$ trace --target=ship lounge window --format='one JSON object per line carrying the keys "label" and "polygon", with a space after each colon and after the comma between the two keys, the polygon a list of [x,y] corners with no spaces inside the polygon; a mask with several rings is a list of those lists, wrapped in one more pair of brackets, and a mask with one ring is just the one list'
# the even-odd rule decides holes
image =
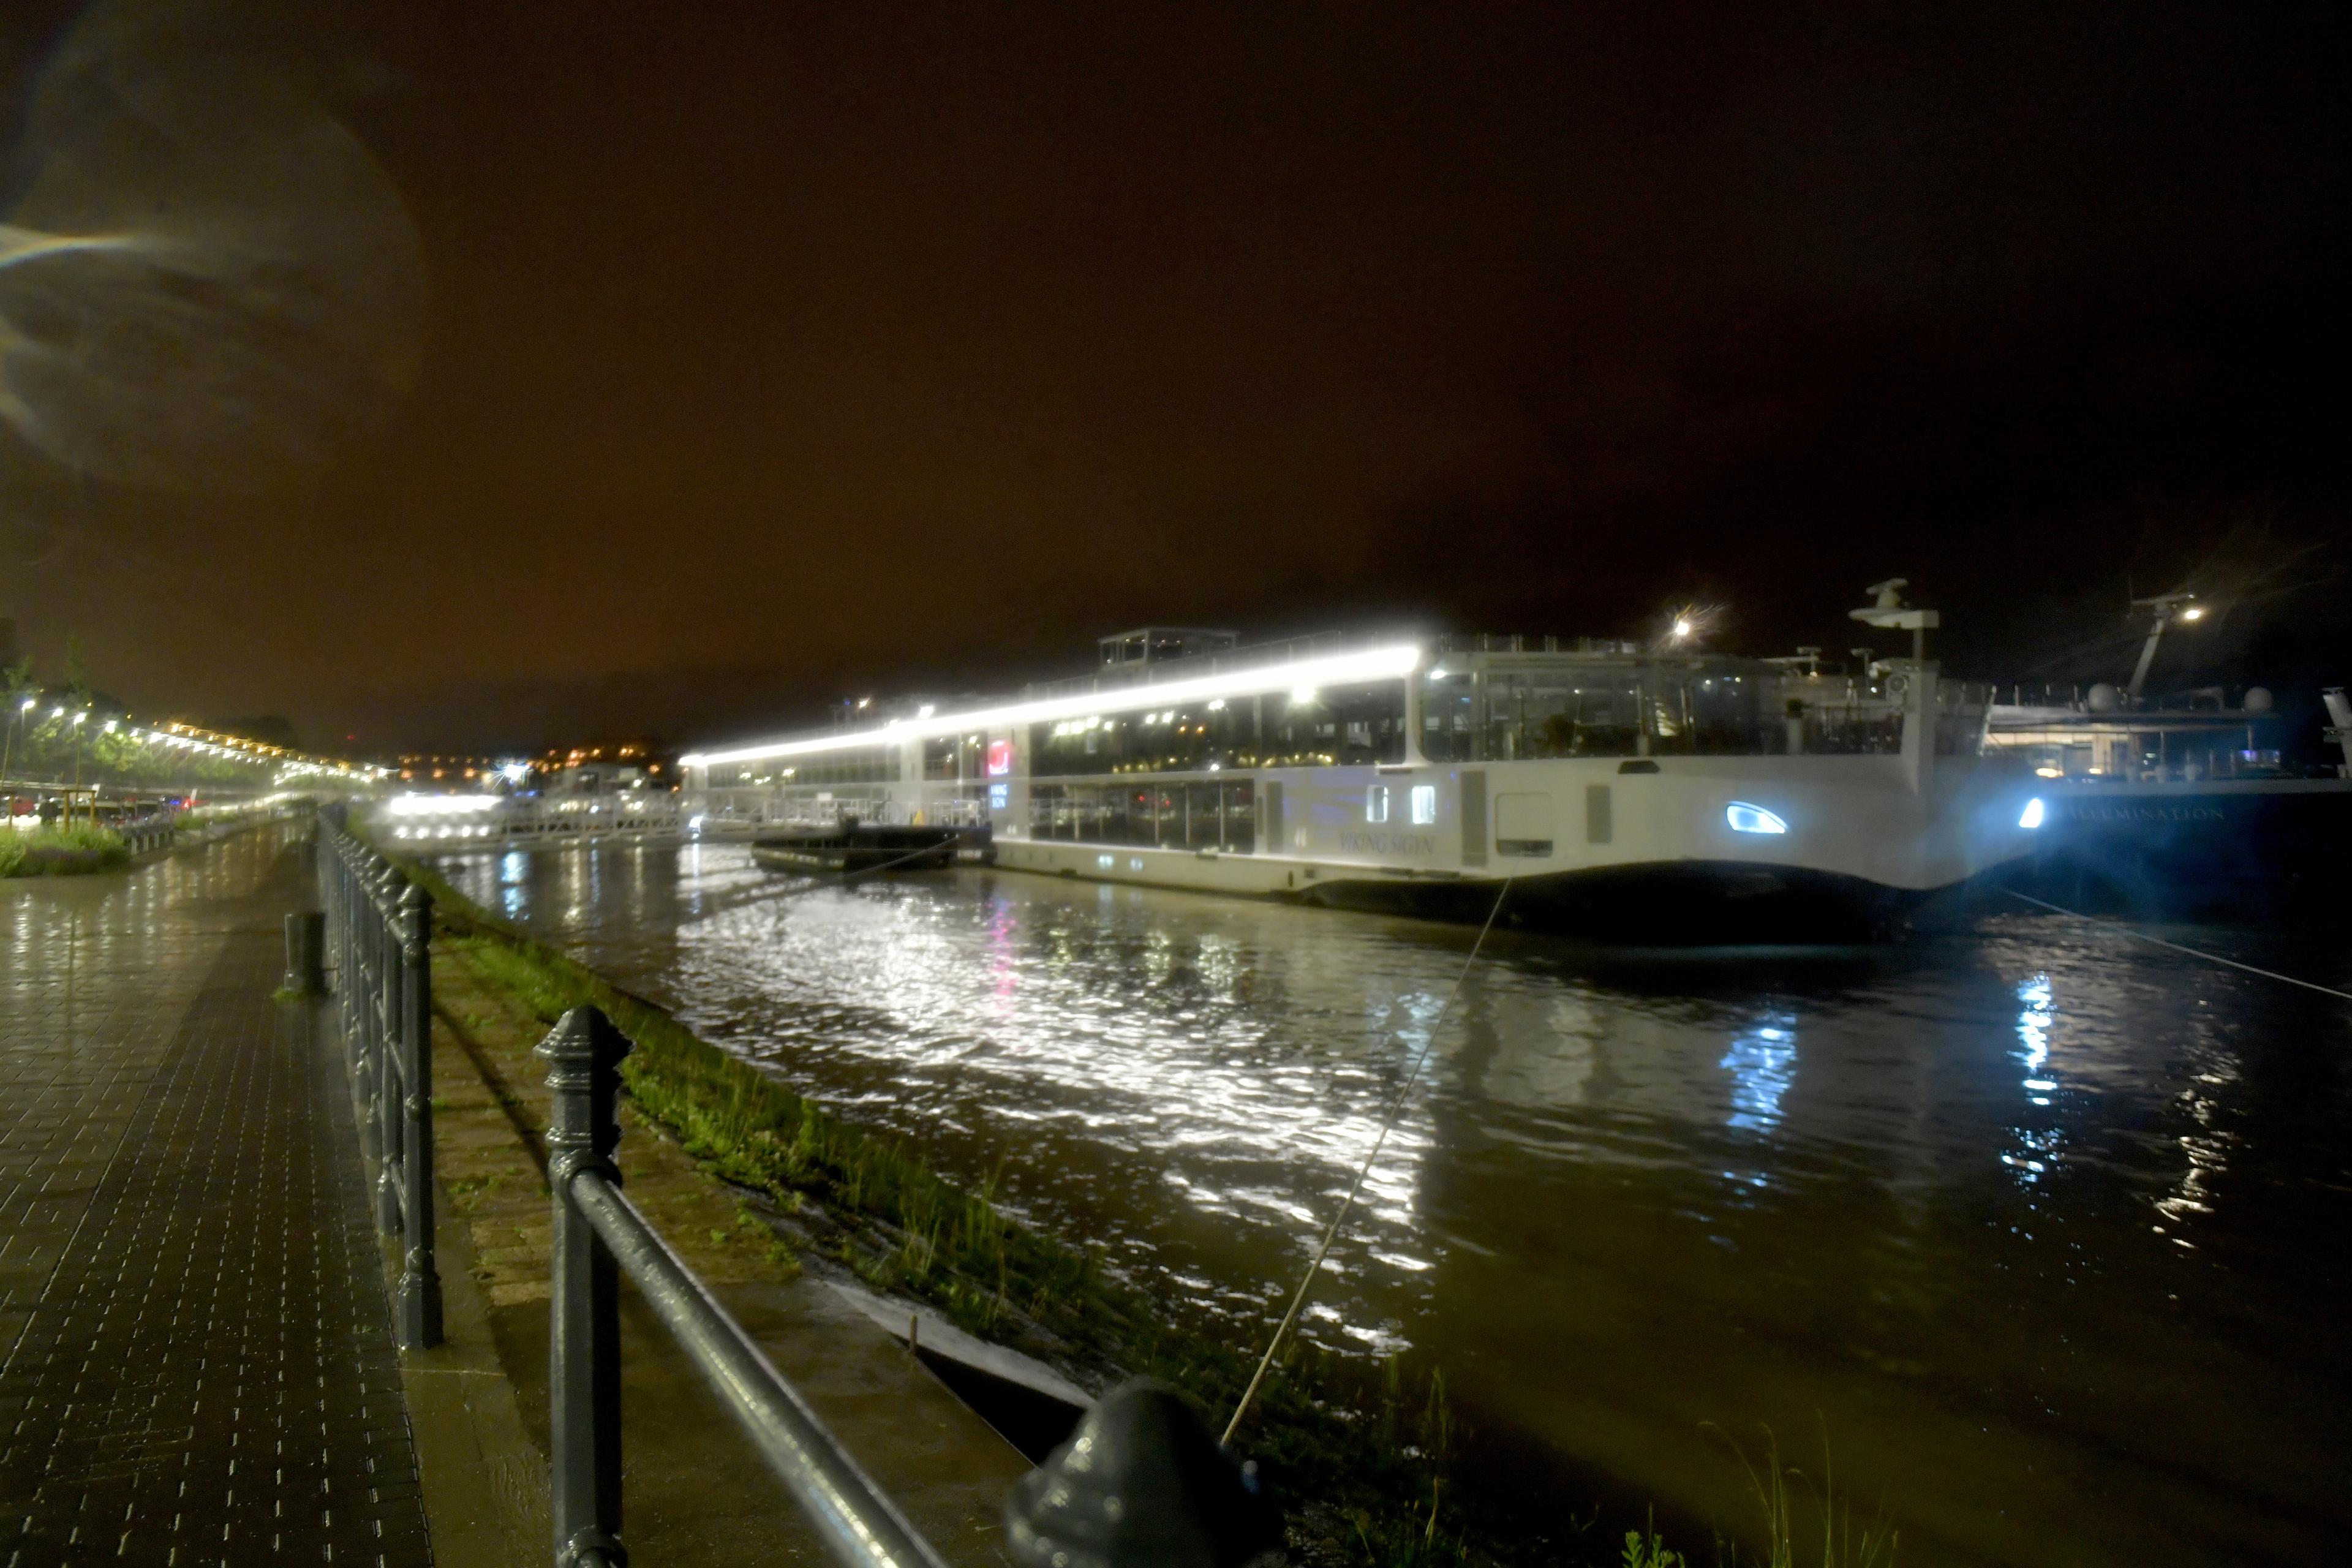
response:
{"label": "ship lounge window", "polygon": [[1448,670],[1441,667],[1423,674],[1421,752],[1427,760],[1440,763],[1477,760],[1475,681],[1467,670]]}
{"label": "ship lounge window", "polygon": [[1601,666],[1583,668],[1495,672],[1487,677],[1483,759],[1499,761],[1580,757],[1617,757],[1637,755],[1641,709],[1639,674],[1628,666]]}
{"label": "ship lounge window", "polygon": [[803,784],[896,780],[898,770],[898,754],[896,748],[873,747],[817,753],[798,759],[791,767],[772,768],[769,763],[712,767],[709,779],[709,788],[749,788],[793,784]]}
{"label": "ship lounge window", "polygon": [[1141,780],[1134,784],[1033,784],[1030,792],[1031,837],[1040,840],[1250,853],[1255,845],[1255,791],[1250,780]]}
{"label": "ship lounge window", "polygon": [[1760,716],[1760,682],[1743,674],[1722,669],[1672,670],[1661,667],[1651,712],[1653,744],[1654,752],[1712,755],[1761,754],[1777,749]]}
{"label": "ship lounge window", "polygon": [[924,779],[935,781],[980,778],[983,768],[983,743],[981,735],[934,737],[924,742]]}
{"label": "ship lounge window", "polygon": [[1403,762],[1403,687],[1400,680],[1346,687],[1291,689],[1126,712],[1088,715],[1033,726],[1029,750],[1032,777],[1213,772],[1261,767],[1359,764]]}
{"label": "ship lounge window", "polygon": [[1365,819],[1368,824],[1384,824],[1390,820],[1390,791],[1388,786],[1376,784],[1367,789]]}
{"label": "ship lounge window", "polygon": [[1265,763],[1268,766],[1364,765],[1404,761],[1404,690],[1401,681],[1382,681],[1360,685],[1321,688],[1303,687],[1266,693],[1258,700],[1265,729]]}
{"label": "ship lounge window", "polygon": [[1418,826],[1433,825],[1437,819],[1437,802],[1435,786],[1432,784],[1418,784],[1412,787],[1410,796],[1412,824]]}

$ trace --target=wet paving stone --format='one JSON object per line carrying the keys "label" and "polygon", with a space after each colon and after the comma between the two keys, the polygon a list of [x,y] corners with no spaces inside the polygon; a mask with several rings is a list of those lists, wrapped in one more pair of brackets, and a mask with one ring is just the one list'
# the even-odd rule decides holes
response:
{"label": "wet paving stone", "polygon": [[432,1557],[339,1045],[309,1008],[271,1003],[282,955],[275,922],[306,893],[295,834],[269,827],[139,870],[104,897],[89,887],[11,889],[0,922],[9,974],[0,988],[0,1564],[338,1563],[424,1564]]}

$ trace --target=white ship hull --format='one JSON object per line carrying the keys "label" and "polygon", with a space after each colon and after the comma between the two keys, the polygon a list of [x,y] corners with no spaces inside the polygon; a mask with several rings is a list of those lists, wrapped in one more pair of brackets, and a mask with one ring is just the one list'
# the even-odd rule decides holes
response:
{"label": "white ship hull", "polygon": [[[1508,881],[1505,921],[1604,938],[1665,942],[1846,939],[1885,931],[1921,899],[2032,852],[2035,834],[2018,826],[2024,795],[2013,772],[1975,763],[1940,769],[1933,795],[1913,794],[1898,758],[1682,758],[1658,760],[1655,773],[1622,773],[1622,760],[1519,762],[1448,768],[1308,770],[1261,776],[1283,785],[1287,839],[1279,848],[1247,853],[1037,838],[1016,821],[995,827],[996,865],[1051,875],[1466,920],[1484,920]],[[1375,783],[1402,791],[1417,782],[1435,788],[1438,820],[1423,826],[1364,825],[1359,804]],[[1487,795],[1485,864],[1466,836],[1461,797],[1466,773]],[[1761,806],[1787,826],[1779,835],[1736,832],[1727,817],[1733,804]],[[1507,801],[1517,823],[1549,822],[1549,837],[1506,837],[1496,831]]]}

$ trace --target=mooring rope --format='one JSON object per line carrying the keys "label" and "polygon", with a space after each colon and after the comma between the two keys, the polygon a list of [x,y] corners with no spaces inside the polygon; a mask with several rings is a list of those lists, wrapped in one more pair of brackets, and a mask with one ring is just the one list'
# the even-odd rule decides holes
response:
{"label": "mooring rope", "polygon": [[2130,938],[2209,962],[2352,1002],[2352,994],[2153,936],[2122,923],[2084,913],[2012,889],[2004,889],[2012,897],[2047,910],[2113,930]]}
{"label": "mooring rope", "polygon": [[1425,1034],[1422,1047],[1412,1062],[1407,1078],[1391,1100],[1373,1144],[1326,1231],[1220,1440],[1221,1444],[1230,1444],[1265,1377],[1282,1341],[1292,1328],[1310,1288],[1433,1048],[1440,1030],[1500,910],[1513,879],[1507,877],[1451,990]]}

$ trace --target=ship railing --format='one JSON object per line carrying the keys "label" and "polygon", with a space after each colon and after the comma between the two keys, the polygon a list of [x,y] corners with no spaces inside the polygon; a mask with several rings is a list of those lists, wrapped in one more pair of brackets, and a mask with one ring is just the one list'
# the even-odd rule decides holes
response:
{"label": "ship railing", "polygon": [[1883,678],[1785,674],[1765,689],[1787,722],[1801,725],[1801,752],[1815,755],[1893,755],[1901,752],[1904,721],[1903,693]]}
{"label": "ship railing", "polygon": [[1940,678],[1936,690],[1935,750],[1938,755],[1979,755],[1984,752],[1990,719],[1994,689],[1989,684]]}
{"label": "ship railing", "polygon": [[1456,633],[1443,635],[1434,639],[1432,652],[1440,655],[1562,653],[1620,658],[1642,655],[1641,644],[1622,639],[1601,639],[1528,634]]}

